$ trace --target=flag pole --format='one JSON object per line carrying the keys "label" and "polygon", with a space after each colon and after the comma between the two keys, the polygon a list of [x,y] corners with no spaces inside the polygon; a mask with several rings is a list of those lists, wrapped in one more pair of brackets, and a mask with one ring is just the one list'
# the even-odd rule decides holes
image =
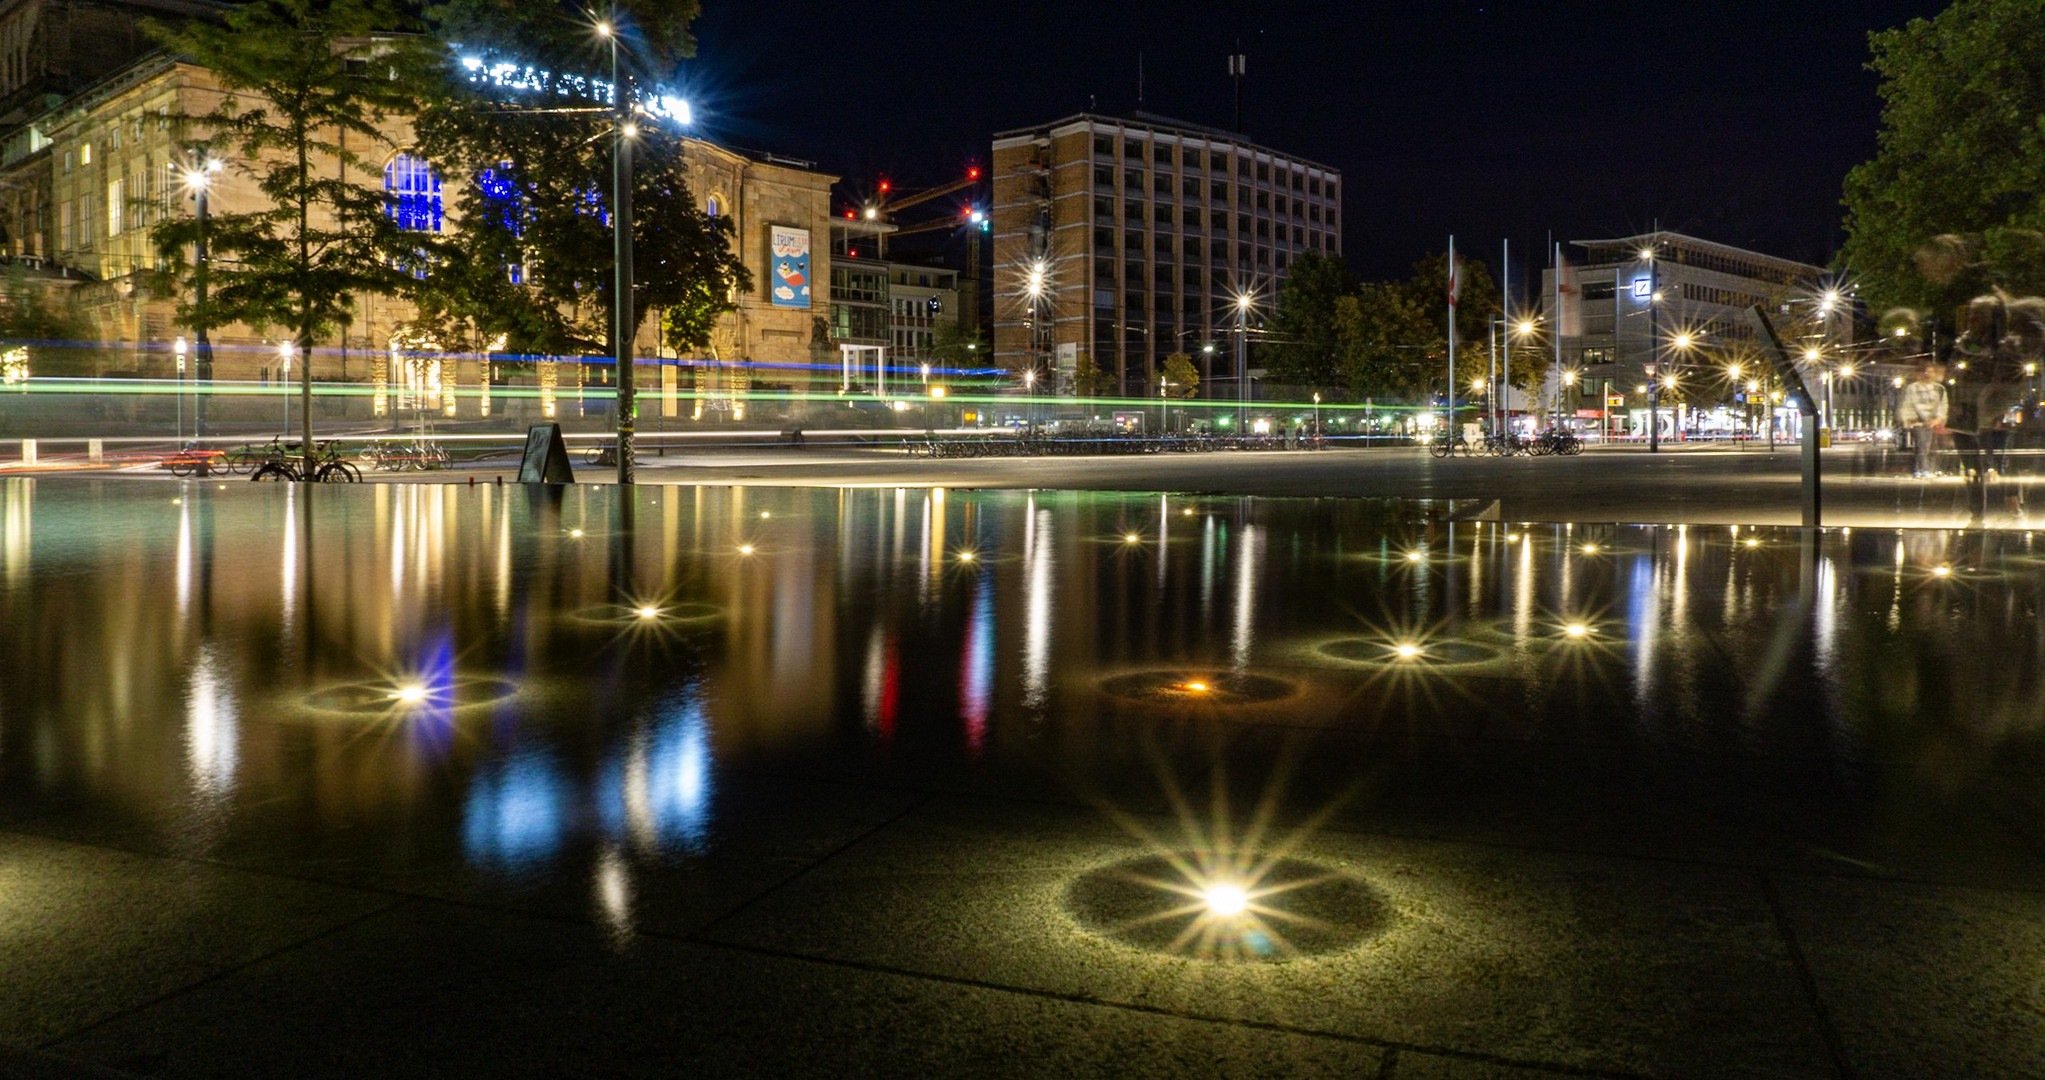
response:
{"label": "flag pole", "polygon": [[1504,397],[1510,358],[1510,238],[1503,240],[1500,282],[1501,296],[1500,339],[1501,351],[1487,399],[1491,407],[1492,434],[1499,434],[1506,415],[1496,400]]}
{"label": "flag pole", "polygon": [[1559,431],[1561,427],[1562,399],[1562,354],[1563,350],[1561,330],[1562,324],[1561,291],[1562,266],[1561,243],[1556,241],[1553,252],[1554,270],[1553,286],[1554,290],[1554,316],[1551,331],[1554,347],[1554,373],[1553,377],[1555,412],[1554,427]]}

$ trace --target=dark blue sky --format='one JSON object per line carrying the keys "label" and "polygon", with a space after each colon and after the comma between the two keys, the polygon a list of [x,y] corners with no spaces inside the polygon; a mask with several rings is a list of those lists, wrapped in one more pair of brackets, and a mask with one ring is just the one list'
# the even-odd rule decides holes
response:
{"label": "dark blue sky", "polygon": [[1942,9],[1938,0],[1637,3],[1430,2],[1222,4],[1044,0],[975,4],[706,3],[691,79],[709,135],[731,143],[807,158],[862,184],[885,173],[899,186],[938,182],[963,160],[987,155],[991,134],[1086,110],[1090,94],[1103,112],[1136,107],[1138,51],[1143,54],[1147,109],[1225,127],[1233,111],[1224,62],[1239,35],[1249,60],[1245,127],[1259,142],[1340,168],[1345,175],[1345,244],[1349,261],[1364,275],[1392,278],[1455,232],[1460,247],[1495,261],[1500,238],[1532,257],[1547,241],[1631,234],[1654,224],[1785,256],[1825,262],[1838,244],[1840,178],[1873,151],[1878,110],[1865,35]]}

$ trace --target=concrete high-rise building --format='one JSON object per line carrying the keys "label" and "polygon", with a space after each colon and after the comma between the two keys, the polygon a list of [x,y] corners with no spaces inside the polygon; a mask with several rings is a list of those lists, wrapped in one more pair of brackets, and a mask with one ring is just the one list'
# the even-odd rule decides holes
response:
{"label": "concrete high-rise building", "polygon": [[1233,342],[1238,296],[1248,293],[1266,310],[1291,265],[1302,253],[1341,254],[1340,176],[1332,169],[1252,142],[1236,133],[1140,113],[1125,118],[1083,113],[1044,125],[996,134],[993,147],[994,346],[997,365],[1016,371],[1036,370],[1066,393],[1085,360],[1100,373],[1098,393],[1145,397],[1155,392],[1158,368],[1174,352],[1188,353],[1200,367],[1204,396],[1231,398],[1237,393]]}

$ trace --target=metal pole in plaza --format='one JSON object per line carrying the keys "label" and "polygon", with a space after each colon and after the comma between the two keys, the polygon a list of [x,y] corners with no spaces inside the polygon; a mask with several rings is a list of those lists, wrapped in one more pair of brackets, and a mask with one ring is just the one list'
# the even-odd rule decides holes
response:
{"label": "metal pole in plaza", "polygon": [[293,354],[293,343],[287,340],[279,344],[281,363],[280,386],[284,388],[283,401],[283,438],[289,439],[290,411],[289,386],[290,371]]}
{"label": "metal pole in plaza", "polygon": [[1649,375],[1649,415],[1648,420],[1650,452],[1659,452],[1659,386],[1654,374],[1659,356],[1658,313],[1660,297],[1657,253],[1651,245],[1647,255],[1650,271],[1649,296],[1649,361],[1647,368]]}
{"label": "metal pole in plaza", "polygon": [[1562,325],[1561,298],[1563,265],[1561,251],[1561,243],[1557,242],[1554,249],[1553,314],[1551,325],[1554,353],[1554,427],[1559,430],[1562,426],[1563,388],[1562,351]]}
{"label": "metal pole in plaza", "polygon": [[174,341],[175,365],[175,395],[177,402],[177,444],[180,449],[183,445],[183,430],[182,426],[183,408],[183,385],[186,362],[187,342],[180,334]]}
{"label": "metal pole in plaza", "polygon": [[1455,367],[1457,338],[1456,331],[1456,313],[1459,273],[1456,261],[1454,236],[1449,237],[1447,268],[1447,335],[1448,375],[1446,409],[1447,415],[1447,430],[1446,437],[1452,444],[1455,436],[1455,398],[1456,392]]}
{"label": "metal pole in plaza", "polygon": [[1247,432],[1247,404],[1249,395],[1246,357],[1247,313],[1252,301],[1248,292],[1237,296],[1238,327],[1236,357],[1238,388],[1238,437],[1244,437]]}
{"label": "metal pole in plaza", "polygon": [[[188,182],[194,189],[197,236],[194,255],[194,304],[202,313],[195,329],[195,389],[203,387],[209,389],[214,376],[212,346],[210,341],[207,316],[203,313],[208,297],[208,279],[210,260],[208,241],[210,175],[221,167],[219,162],[202,156],[197,168],[188,173]],[[206,431],[207,400],[204,391],[195,394],[195,435],[204,435]]]}
{"label": "metal pole in plaza", "polygon": [[1501,310],[1499,332],[1502,350],[1498,355],[1487,395],[1492,415],[1492,435],[1500,434],[1505,417],[1504,403],[1499,400],[1503,395],[1506,374],[1509,370],[1510,344],[1510,240],[1502,241],[1502,255],[1500,281],[1501,297]]}
{"label": "metal pole in plaza", "polygon": [[610,43],[614,133],[613,217],[615,276],[614,350],[616,363],[616,480],[619,485],[632,485],[636,480],[634,453],[635,416],[632,331],[634,326],[632,204],[633,165],[631,141],[636,134],[628,92],[619,77],[617,30],[612,22],[599,23],[598,31]]}

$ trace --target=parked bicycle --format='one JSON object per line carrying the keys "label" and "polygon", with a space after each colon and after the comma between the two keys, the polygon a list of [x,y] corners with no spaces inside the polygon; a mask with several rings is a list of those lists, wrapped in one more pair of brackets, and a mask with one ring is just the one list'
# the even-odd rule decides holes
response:
{"label": "parked bicycle", "polygon": [[1448,458],[1452,453],[1467,457],[1472,456],[1473,448],[1467,439],[1461,434],[1449,435],[1436,436],[1429,444],[1429,451],[1432,456],[1438,458]]}
{"label": "parked bicycle", "polygon": [[351,463],[342,459],[332,442],[318,444],[309,471],[303,458],[293,453],[297,447],[285,445],[281,441],[272,445],[280,451],[280,456],[257,467],[251,476],[251,480],[257,482],[331,482],[358,483],[362,478],[359,470]]}

